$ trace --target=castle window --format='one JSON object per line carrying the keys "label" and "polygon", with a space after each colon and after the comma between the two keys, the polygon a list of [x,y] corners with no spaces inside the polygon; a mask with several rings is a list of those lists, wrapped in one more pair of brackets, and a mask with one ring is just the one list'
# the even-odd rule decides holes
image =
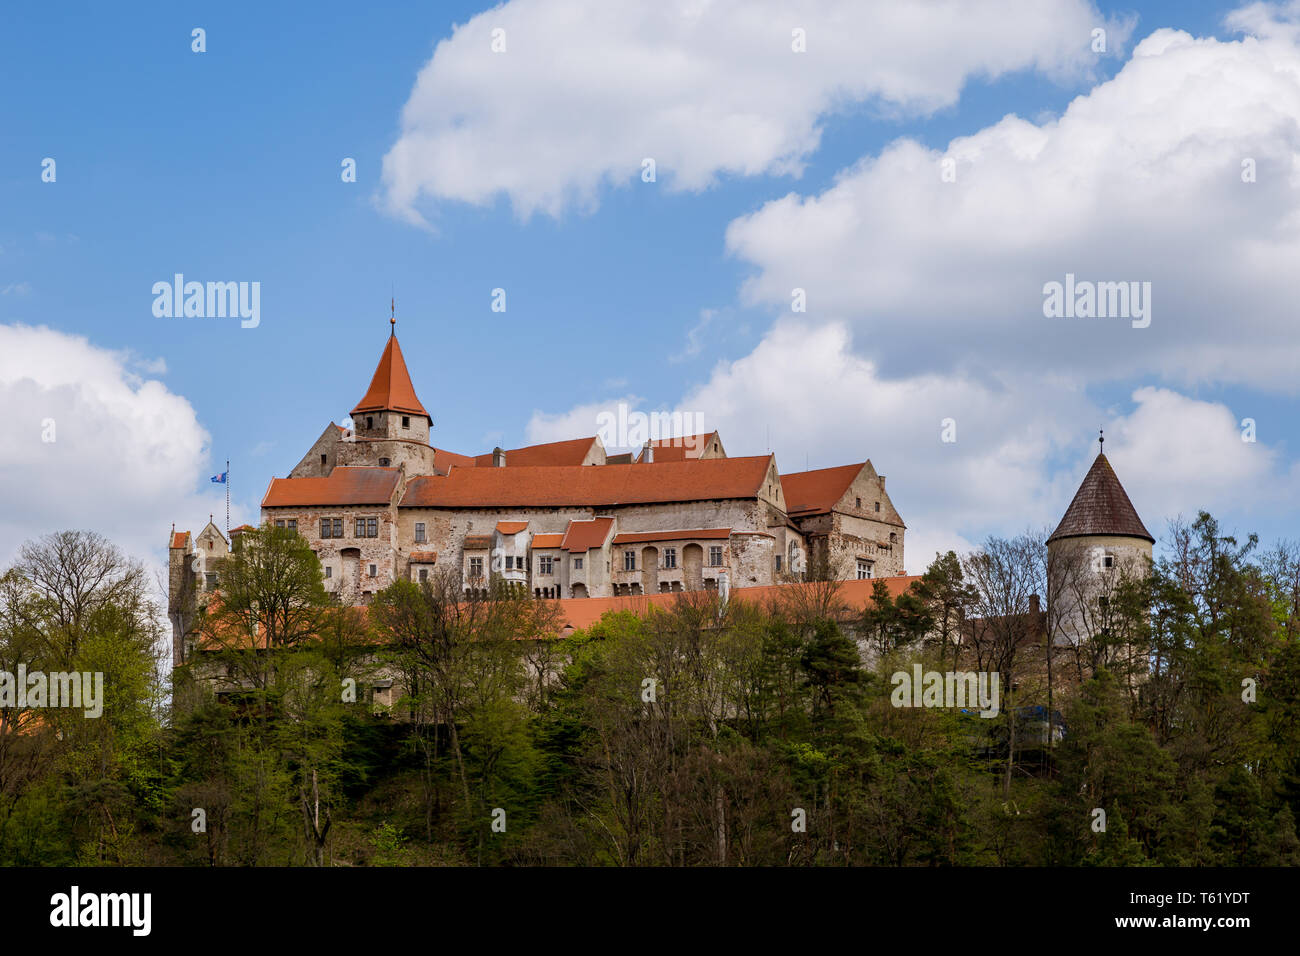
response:
{"label": "castle window", "polygon": [[862,500],[859,496],[856,499],[856,507],[861,510],[862,507]]}
{"label": "castle window", "polygon": [[324,569],[324,578],[328,579],[332,578],[332,567],[326,566]]}
{"label": "castle window", "polygon": [[410,428],[410,416],[402,416],[402,426],[405,430]]}
{"label": "castle window", "polygon": [[474,557],[469,559],[469,572],[471,578],[481,578],[483,574],[483,559],[480,557]]}
{"label": "castle window", "polygon": [[286,524],[288,529],[295,532],[297,531],[297,523],[296,519],[288,519]]}
{"label": "castle window", "polygon": [[417,522],[415,525],[415,543],[425,543],[426,539],[426,526],[424,522]]}
{"label": "castle window", "polygon": [[332,526],[331,519],[327,518],[322,518],[320,521],[320,537],[323,539],[332,538]]}
{"label": "castle window", "polygon": [[623,551],[623,557],[624,571],[636,571],[636,556],[634,551],[630,550]]}
{"label": "castle window", "polygon": [[369,578],[377,578],[377,565],[372,563],[368,566]]}
{"label": "castle window", "polygon": [[323,452],[320,456],[320,462],[321,466],[325,466],[327,462],[327,456]]}
{"label": "castle window", "polygon": [[285,522],[282,518],[275,521],[275,527],[280,528],[285,528]]}
{"label": "castle window", "polygon": [[890,533],[889,539],[891,548],[897,543],[897,533]]}
{"label": "castle window", "polygon": [[778,554],[775,557],[775,570],[779,573],[782,569],[782,555]]}
{"label": "castle window", "polygon": [[343,518],[334,518],[332,523],[333,529],[333,537],[338,538],[343,538]]}
{"label": "castle window", "polygon": [[373,429],[373,416],[367,416],[366,421],[366,429]]}
{"label": "castle window", "polygon": [[1115,556],[1111,553],[1107,553],[1103,555],[1102,562],[1102,567],[1106,569],[1113,568],[1115,563]]}
{"label": "castle window", "polygon": [[581,557],[575,557],[573,560],[573,568],[576,570],[582,570],[584,566],[584,559]]}
{"label": "castle window", "polygon": [[875,501],[874,508],[875,512],[881,512],[881,504],[879,501]]}
{"label": "castle window", "polygon": [[553,556],[549,555],[544,555],[539,558],[539,573],[546,575],[550,575],[554,573],[553,562]]}
{"label": "castle window", "polygon": [[426,582],[428,579],[428,573],[427,569],[420,569],[418,572],[418,578],[420,582]]}
{"label": "castle window", "polygon": [[718,567],[722,565],[723,561],[723,550],[722,546],[715,545],[710,547],[709,552],[709,565],[712,567]]}
{"label": "castle window", "polygon": [[387,467],[390,465],[391,459],[386,457],[379,458],[379,465],[382,467]]}
{"label": "castle window", "polygon": [[366,519],[367,521],[367,537],[377,537],[378,535],[377,517],[371,517]]}
{"label": "castle window", "polygon": [[205,585],[208,590],[212,590],[216,587],[218,582],[217,575],[214,573],[207,573],[205,576]]}
{"label": "castle window", "polygon": [[355,537],[365,537],[365,518],[355,518]]}
{"label": "castle window", "polygon": [[872,578],[873,569],[870,560],[858,558],[856,562],[857,579],[863,580]]}
{"label": "castle window", "polygon": [[675,569],[677,566],[677,553],[676,548],[665,548],[663,554],[663,567],[666,569]]}

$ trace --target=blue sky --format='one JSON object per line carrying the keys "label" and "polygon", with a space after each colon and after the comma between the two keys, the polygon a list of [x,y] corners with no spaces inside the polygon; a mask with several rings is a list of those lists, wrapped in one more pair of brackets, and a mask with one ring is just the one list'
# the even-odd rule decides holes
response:
{"label": "blue sky", "polygon": [[[387,335],[389,295],[396,294],[399,336],[440,446],[464,453],[595,432],[591,408],[627,397],[648,408],[697,408],[735,455],[764,453],[769,439],[785,472],[872,458],[922,552],[1050,521],[1062,511],[1094,450],[1095,428],[1113,421],[1120,478],[1126,449],[1139,478],[1129,492],[1157,535],[1169,510],[1195,501],[1270,539],[1300,532],[1290,491],[1251,506],[1245,482],[1292,488],[1298,417],[1285,369],[1254,377],[1249,356],[1207,361],[1221,351],[1211,336],[1187,356],[1161,337],[1179,318],[1163,312],[1145,341],[1115,330],[1078,332],[1126,366],[1112,375],[1094,356],[1074,370],[1060,353],[1090,348],[1063,332],[1052,365],[1001,360],[1044,334],[1036,286],[1066,270],[1053,267],[1030,284],[1023,327],[955,330],[949,354],[932,355],[943,303],[921,302],[912,315],[906,291],[883,313],[844,304],[780,339],[789,308],[761,288],[766,275],[779,285],[785,254],[780,240],[729,238],[729,225],[748,218],[757,233],[766,206],[793,192],[802,201],[828,192],[861,162],[874,163],[901,136],[939,153],[1013,115],[1043,125],[1126,68],[1135,45],[1160,27],[1230,42],[1242,35],[1222,24],[1233,5],[1201,3],[1058,4],[1112,26],[1112,53],[1073,71],[1017,67],[990,79],[976,55],[952,102],[917,104],[866,93],[807,108],[820,141],[798,152],[798,175],[772,167],[742,173],[721,164],[702,188],[674,189],[671,162],[654,185],[640,182],[635,158],[619,183],[595,177],[584,200],[528,211],[520,194],[498,189],[482,204],[426,188],[414,205],[425,226],[395,211],[383,161],[411,128],[402,118],[422,69],[437,83],[459,70],[454,24],[510,23],[513,57],[548,5],[516,0],[496,10],[481,4],[316,4],[307,13],[239,3],[207,7],[89,5],[74,18],[46,4],[15,7],[0,38],[0,291],[0,326],[41,326],[117,357],[129,405],[152,380],[176,400],[148,431],[190,431],[154,464],[128,441],[11,454],[11,474],[23,474],[5,530],[10,541],[57,528],[63,513],[157,556],[171,522],[198,530],[215,499],[206,479],[231,458],[237,519],[252,519],[269,478],[286,474],[329,420],[340,421],[364,390]],[[787,417],[739,399],[762,384],[737,385],[750,358],[830,326],[845,329],[845,357],[875,363],[860,398],[831,394],[819,410],[817,368],[795,377],[786,396],[808,409]],[[261,325],[250,330],[227,318],[155,318],[150,287],[179,271],[189,279],[261,282]],[[934,382],[952,378],[980,391],[968,404],[957,390],[963,465],[947,465],[932,431],[884,428]],[[1218,411],[1256,419],[1266,460],[1226,469],[1233,481],[1202,481],[1222,458],[1203,430],[1225,430]],[[563,96],[547,97],[545,68],[526,81],[539,98],[537,128],[518,144],[545,183],[549,120],[571,141]],[[1206,450],[1163,476],[1187,494],[1161,494],[1159,461],[1142,460],[1141,423]],[[78,383],[11,373],[0,389],[25,390],[33,409],[61,389],[71,395],[59,443],[78,441]],[[82,510],[43,496],[69,466],[83,471],[88,496],[107,504]],[[56,365],[66,339],[26,340],[16,368]],[[140,467],[162,478],[142,503],[106,475]],[[520,95],[508,85],[479,90],[466,125]],[[1285,328],[1260,346],[1270,362],[1287,360]],[[427,120],[434,152],[453,149],[455,136]],[[903,390],[880,407],[868,383],[879,378]],[[866,254],[845,243],[837,275],[854,271]],[[1189,298],[1231,302],[1232,280]],[[1011,499],[979,506],[979,481]],[[340,181],[342,158],[356,158],[358,182]],[[1082,255],[1098,252],[1096,233],[1080,227]],[[206,53],[191,52],[191,28],[206,29]],[[507,290],[507,312],[490,311],[492,289]],[[42,158],[56,159],[57,182],[41,182]],[[986,353],[966,344],[965,334],[1002,344]],[[957,274],[980,252],[978,243],[954,262]],[[18,442],[31,442],[34,428],[12,424]],[[1151,247],[1162,245],[1158,217],[1152,217]],[[600,115],[582,135],[605,135]],[[443,40],[447,62],[429,63]],[[842,416],[821,430],[806,421]],[[1279,134],[1281,156],[1296,146]],[[811,30],[809,58],[823,35]]]}

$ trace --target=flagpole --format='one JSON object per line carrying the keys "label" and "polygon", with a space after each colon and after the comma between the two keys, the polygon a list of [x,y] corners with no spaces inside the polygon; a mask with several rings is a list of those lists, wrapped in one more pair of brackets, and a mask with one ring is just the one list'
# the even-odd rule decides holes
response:
{"label": "flagpole", "polygon": [[226,536],[229,541],[230,530],[229,526],[230,516],[230,484],[229,473],[230,463],[227,459],[226,479],[225,483],[226,487]]}

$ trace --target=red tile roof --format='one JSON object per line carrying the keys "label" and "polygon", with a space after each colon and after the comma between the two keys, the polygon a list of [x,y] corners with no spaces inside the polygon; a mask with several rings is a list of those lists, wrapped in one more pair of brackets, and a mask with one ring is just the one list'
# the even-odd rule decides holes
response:
{"label": "red tile roof", "polygon": [[565,551],[585,553],[589,549],[602,547],[609,536],[614,519],[606,517],[586,520],[574,520],[570,521],[561,545]]}
{"label": "red tile roof", "polygon": [[328,477],[312,477],[272,479],[262,503],[263,508],[363,505],[389,505],[401,475],[398,469],[375,467],[336,467]]}
{"label": "red tile roof", "polygon": [[1138,537],[1154,543],[1154,539],[1143,524],[1108,460],[1104,454],[1098,454],[1059,525],[1048,540],[1083,536],[1102,535]]}
{"label": "red tile roof", "polygon": [[434,468],[445,475],[452,466],[461,467],[474,467],[476,462],[474,456],[467,456],[441,449],[434,448]]}
{"label": "red tile roof", "polygon": [[[699,458],[709,442],[717,433],[713,432],[681,437],[657,439],[647,443],[654,449],[654,462],[678,461]],[[638,462],[644,463],[645,452],[644,447],[638,456]]]}
{"label": "red tile roof", "polygon": [[676,530],[666,531],[620,533],[614,537],[613,544],[699,539],[728,539],[732,533],[730,528],[716,528],[714,529]]}
{"label": "red tile roof", "polygon": [[463,537],[463,548],[469,550],[482,550],[490,548],[491,544],[491,535],[472,535]]}
{"label": "red tile roof", "polygon": [[563,545],[564,533],[546,533],[532,535],[531,545],[532,549],[559,548]]}
{"label": "red tile roof", "polygon": [[248,524],[244,524],[229,530],[232,535],[237,532],[253,531],[257,528]]}
{"label": "red tile roof", "polygon": [[797,512],[802,515],[829,512],[844,495],[853,481],[866,464],[860,463],[785,475],[780,475],[787,513],[792,514]]}
{"label": "red tile roof", "polygon": [[528,526],[528,521],[501,521],[496,525],[496,530],[504,535],[513,535],[525,530]]}
{"label": "red tile roof", "polygon": [[[673,592],[624,597],[564,599],[552,602],[559,607],[562,634],[589,627],[597,622],[606,613],[626,610],[643,615],[650,606],[663,610],[671,608],[675,600],[684,596],[683,592]],[[914,582],[920,580],[920,576],[900,576],[876,579],[839,581],[838,599],[850,610],[864,609],[870,603],[875,580],[884,581],[892,598],[897,598]],[[778,599],[796,589],[811,587],[803,584],[784,584],[767,586],[730,589],[730,599],[761,604]]]}
{"label": "red tile roof", "polygon": [[410,562],[415,563],[426,563],[431,564],[436,563],[437,557],[437,552],[433,551],[415,551],[410,554]]}
{"label": "red tile roof", "polygon": [[772,459],[770,455],[755,457],[628,465],[453,469],[448,476],[418,477],[409,481],[401,506],[446,508],[597,506],[645,503],[755,498],[762,488]]}
{"label": "red tile roof", "polygon": [[[522,466],[526,467],[545,466],[580,466],[597,440],[595,436],[529,446],[505,450],[505,467]],[[492,467],[493,453],[487,453],[475,457],[476,467]]]}
{"label": "red tile roof", "polygon": [[190,533],[187,531],[185,532],[173,532],[170,548],[174,549],[184,549]]}
{"label": "red tile roof", "polygon": [[428,414],[416,395],[395,333],[390,337],[365,395],[352,411],[353,417],[359,413],[378,411],[395,411],[420,415],[429,418]]}

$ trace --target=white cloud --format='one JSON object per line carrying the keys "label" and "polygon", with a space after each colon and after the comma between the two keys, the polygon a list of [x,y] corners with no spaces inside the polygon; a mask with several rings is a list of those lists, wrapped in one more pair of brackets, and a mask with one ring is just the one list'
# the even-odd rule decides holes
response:
{"label": "white cloud", "polygon": [[[809,318],[850,322],[863,348],[893,374],[919,374],[948,369],[1086,376],[1093,382],[1156,373],[1173,382],[1231,381],[1293,393],[1299,355],[1293,306],[1300,291],[1300,46],[1282,29],[1265,30],[1270,38],[1222,42],[1162,28],[1141,42],[1118,75],[1074,100],[1060,118],[1037,125],[1012,115],[937,152],[905,138],[843,173],[835,184],[816,196],[787,195],[730,224],[728,250],[757,268],[742,292],[746,301],[789,311],[793,288],[806,289]],[[1096,281],[1150,281],[1153,301],[1151,327],[1136,330],[1127,319],[1050,319],[1043,316],[1043,286],[1068,274]],[[955,159],[956,182],[942,181],[941,159]],[[1253,160],[1257,182],[1242,182],[1245,160]]]}
{"label": "white cloud", "polygon": [[82,338],[42,327],[0,325],[0,456],[0,566],[11,560],[24,540],[58,530],[83,528],[98,531],[138,558],[161,556],[172,518],[191,531],[185,523],[222,509],[225,498],[216,492],[204,496],[193,492],[208,466],[208,437],[189,402],[157,381],[142,379],[130,370],[130,355],[101,348]]}
{"label": "white cloud", "polygon": [[[1144,387],[1133,392],[1134,410],[1107,429],[1106,451],[1132,500],[1148,502],[1154,517],[1165,519],[1181,514],[1193,517],[1198,510],[1249,512],[1260,509],[1271,515],[1296,511],[1300,486],[1293,468],[1290,475],[1278,450],[1261,441],[1243,442],[1241,420],[1226,405],[1197,400],[1166,389]],[[1147,527],[1157,537],[1163,529],[1162,521]]]}
{"label": "white cloud", "polygon": [[[882,0],[649,0],[510,0],[456,28],[422,69],[402,114],[400,137],[383,160],[384,201],[391,211],[417,222],[427,201],[455,200],[484,205],[505,194],[524,218],[539,210],[558,217],[566,207],[592,208],[603,185],[639,182],[644,157],[657,161],[657,188],[700,190],[724,175],[798,174],[806,157],[818,147],[823,119],[865,101],[883,113],[927,113],[955,102],[967,80],[1034,68],[1059,80],[1089,76],[1097,60],[1090,47],[1092,29],[1106,26],[1110,53],[1122,50],[1132,23],[1106,22],[1088,0],[942,0],[921,4]],[[806,31],[806,53],[792,52],[795,29]],[[504,31],[505,52],[492,52],[495,30]]]}

